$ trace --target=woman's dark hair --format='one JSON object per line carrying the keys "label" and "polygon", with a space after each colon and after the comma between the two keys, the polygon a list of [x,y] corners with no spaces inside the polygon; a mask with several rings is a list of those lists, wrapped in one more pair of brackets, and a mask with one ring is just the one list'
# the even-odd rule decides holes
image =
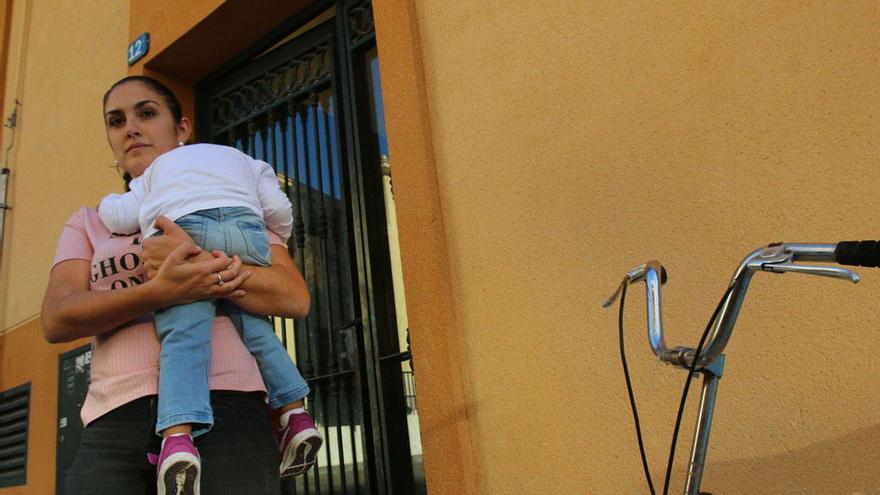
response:
{"label": "woman's dark hair", "polygon": [[[174,121],[180,123],[183,117],[182,109],[179,101],[173,91],[164,84],[158,80],[148,76],[136,75],[125,77],[115,82],[106,92],[103,97],[103,107],[106,107],[107,100],[111,92],[117,87],[130,82],[139,82],[144,84],[161,96],[171,111]],[[129,185],[132,179],[131,175],[127,171],[122,175],[125,182],[125,190],[129,192]]]}
{"label": "woman's dark hair", "polygon": [[106,107],[106,103],[110,93],[117,87],[130,82],[139,82],[144,84],[161,96],[169,107],[175,122],[181,122],[183,115],[180,103],[173,91],[164,84],[156,79],[148,76],[136,75],[134,76],[128,76],[117,81],[108,89],[103,98],[103,106]]}

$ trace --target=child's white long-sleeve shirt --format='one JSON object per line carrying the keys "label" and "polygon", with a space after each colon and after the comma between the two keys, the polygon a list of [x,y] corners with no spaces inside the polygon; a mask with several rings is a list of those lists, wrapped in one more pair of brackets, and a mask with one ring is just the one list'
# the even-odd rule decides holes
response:
{"label": "child's white long-sleeve shirt", "polygon": [[111,232],[128,235],[140,229],[145,239],[158,231],[153,225],[157,216],[164,215],[173,221],[185,215],[209,208],[243,206],[262,216],[268,228],[280,236],[286,244],[292,229],[292,212],[290,200],[280,188],[276,174],[266,162],[254,159],[232,147],[210,144],[195,144],[176,148],[157,157],[143,174],[129,183],[130,191],[124,194],[109,194],[100,202],[99,211],[101,219]]}

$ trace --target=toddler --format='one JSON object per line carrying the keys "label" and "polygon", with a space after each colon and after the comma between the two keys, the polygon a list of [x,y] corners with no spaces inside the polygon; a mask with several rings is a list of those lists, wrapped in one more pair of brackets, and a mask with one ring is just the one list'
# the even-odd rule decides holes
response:
{"label": "toddler", "polygon": [[[213,423],[209,392],[210,340],[212,323],[218,303],[235,325],[248,349],[255,358],[266,386],[270,406],[280,412],[281,477],[301,475],[314,464],[323,440],[312,419],[302,407],[302,401],[309,393],[308,386],[276,336],[267,317],[245,311],[225,298],[172,306],[155,312],[156,329],[161,344],[158,411],[156,431],[164,437],[160,454],[156,459],[159,494],[166,494],[166,486],[183,483],[199,492],[200,458],[191,438],[209,431]],[[249,264],[267,266],[271,264],[267,227],[287,242],[291,234],[292,214],[290,201],[280,188],[275,174],[269,165],[228,146],[201,144],[182,146],[157,157],[141,176],[132,180],[127,194],[109,194],[100,202],[99,213],[105,225],[114,233],[129,234],[140,230],[145,238],[162,233],[153,224],[160,214],[168,217],[186,231],[197,245],[208,251],[220,250]],[[218,273],[218,284],[224,283]]]}

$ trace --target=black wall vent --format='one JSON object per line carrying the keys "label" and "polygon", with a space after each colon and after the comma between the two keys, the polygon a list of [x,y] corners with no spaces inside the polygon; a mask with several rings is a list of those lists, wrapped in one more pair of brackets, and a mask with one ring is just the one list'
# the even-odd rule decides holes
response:
{"label": "black wall vent", "polygon": [[29,408],[31,384],[28,383],[0,393],[0,487],[8,487],[26,484],[27,448]]}

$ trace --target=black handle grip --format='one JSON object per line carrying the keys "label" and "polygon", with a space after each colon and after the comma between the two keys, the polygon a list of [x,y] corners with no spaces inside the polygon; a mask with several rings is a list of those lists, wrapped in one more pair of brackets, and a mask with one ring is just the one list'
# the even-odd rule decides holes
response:
{"label": "black handle grip", "polygon": [[880,266],[880,242],[868,240],[869,241],[845,241],[838,243],[835,252],[835,259],[837,263],[844,265],[851,265],[869,267],[876,267]]}

